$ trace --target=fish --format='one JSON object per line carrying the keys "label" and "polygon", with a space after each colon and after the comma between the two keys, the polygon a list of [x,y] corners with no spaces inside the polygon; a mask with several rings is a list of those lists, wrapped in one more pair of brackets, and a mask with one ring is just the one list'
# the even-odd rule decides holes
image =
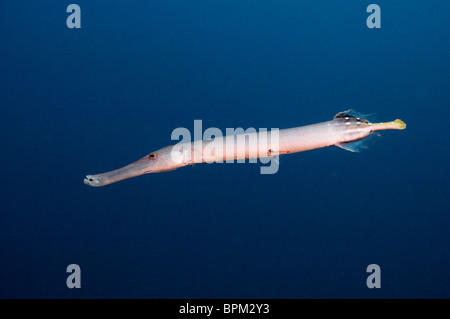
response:
{"label": "fish", "polygon": [[372,123],[365,119],[356,115],[350,109],[336,114],[331,121],[297,127],[278,130],[264,131],[222,136],[213,138],[194,141],[187,141],[164,147],[151,153],[132,163],[116,170],[94,175],[85,175],[84,184],[96,187],[103,186],[127,179],[145,174],[171,171],[182,167],[199,163],[207,163],[251,159],[273,158],[277,159],[279,155],[290,154],[332,146],[337,146],[349,151],[357,152],[364,148],[364,141],[370,136],[381,130],[402,130],[406,128],[406,124],[400,119],[388,122]]}

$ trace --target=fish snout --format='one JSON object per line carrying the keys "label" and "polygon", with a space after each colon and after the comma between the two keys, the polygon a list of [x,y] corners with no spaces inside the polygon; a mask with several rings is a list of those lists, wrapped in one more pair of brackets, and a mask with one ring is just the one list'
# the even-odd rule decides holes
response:
{"label": "fish snout", "polygon": [[92,175],[87,175],[84,180],[84,184],[86,184],[92,186],[100,186],[101,182],[100,178],[97,177]]}

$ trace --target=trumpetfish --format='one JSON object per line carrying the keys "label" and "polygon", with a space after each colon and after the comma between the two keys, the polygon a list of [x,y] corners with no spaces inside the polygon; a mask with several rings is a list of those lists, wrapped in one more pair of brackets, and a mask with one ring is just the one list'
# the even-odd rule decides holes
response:
{"label": "trumpetfish", "polygon": [[[390,122],[372,123],[348,110],[335,115],[332,120],[315,124],[279,130],[276,140],[272,135],[265,135],[266,143],[259,143],[262,139],[261,132],[247,133],[249,143],[234,143],[239,134],[232,137],[226,136],[181,143],[164,147],[147,155],[139,160],[119,169],[95,175],[87,175],[84,180],[85,184],[96,187],[106,185],[130,178],[149,173],[166,172],[185,166],[201,163],[221,162],[232,159],[236,160],[273,157],[281,155],[306,151],[331,146],[337,146],[350,151],[357,152],[361,147],[361,142],[377,131],[393,129],[402,130],[406,128],[406,124],[402,120],[398,119]],[[210,149],[213,142],[221,146],[220,148],[207,152],[208,144]]]}

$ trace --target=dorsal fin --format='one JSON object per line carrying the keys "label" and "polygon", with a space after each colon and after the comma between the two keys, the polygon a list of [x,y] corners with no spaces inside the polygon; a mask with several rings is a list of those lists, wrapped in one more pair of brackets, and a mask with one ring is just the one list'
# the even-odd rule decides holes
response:
{"label": "dorsal fin", "polygon": [[359,112],[352,109],[348,109],[348,110],[341,112],[337,113],[334,117],[334,119],[337,118],[343,118],[348,117],[355,118],[359,118],[363,119],[368,117],[372,115],[370,114],[364,114]]}
{"label": "dorsal fin", "polygon": [[338,118],[353,117],[354,119],[354,116],[353,116],[346,112],[349,112],[347,111],[342,111],[344,112],[340,112],[336,114],[333,118],[334,119]]}

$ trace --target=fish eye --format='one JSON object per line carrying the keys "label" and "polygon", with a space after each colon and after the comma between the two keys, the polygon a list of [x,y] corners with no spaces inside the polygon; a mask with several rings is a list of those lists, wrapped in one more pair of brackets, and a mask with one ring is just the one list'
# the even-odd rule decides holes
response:
{"label": "fish eye", "polygon": [[148,157],[150,158],[148,159],[155,159],[157,157],[156,154],[152,153],[151,154],[150,153]]}

